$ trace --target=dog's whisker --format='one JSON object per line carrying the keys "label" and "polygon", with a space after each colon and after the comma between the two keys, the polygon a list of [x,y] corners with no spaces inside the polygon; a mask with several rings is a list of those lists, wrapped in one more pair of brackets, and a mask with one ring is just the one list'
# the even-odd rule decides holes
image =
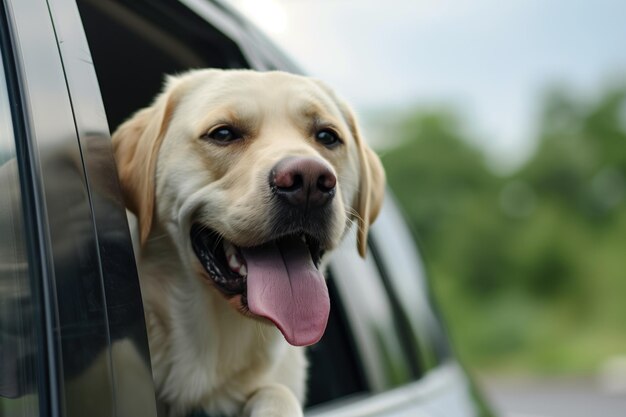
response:
{"label": "dog's whisker", "polygon": [[[347,220],[350,224],[351,226],[356,224],[357,229],[358,233],[363,231],[363,226],[361,226],[365,223],[362,217],[354,209],[350,208],[346,209],[348,210],[345,210],[346,214],[348,214]],[[350,214],[351,215],[355,217],[357,221],[353,220],[355,219],[350,218]]]}
{"label": "dog's whisker", "polygon": [[355,221],[353,219],[347,218],[347,223],[350,225],[347,227],[353,227],[351,226],[355,224]]}
{"label": "dog's whisker", "polygon": [[352,207],[348,207],[344,209],[344,212],[351,215],[358,216],[358,212],[353,208]]}
{"label": "dog's whisker", "polygon": [[[355,210],[352,208],[347,208],[349,209],[345,210],[346,214],[353,216],[358,220],[362,222],[364,221],[364,220],[360,214]],[[350,222],[351,221],[353,220],[349,218]]]}

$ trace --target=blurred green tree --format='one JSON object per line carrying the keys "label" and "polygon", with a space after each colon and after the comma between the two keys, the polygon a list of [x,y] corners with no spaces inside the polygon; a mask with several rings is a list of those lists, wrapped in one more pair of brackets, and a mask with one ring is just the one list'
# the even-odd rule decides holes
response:
{"label": "blurred green tree", "polygon": [[407,215],[429,265],[433,286],[463,356],[479,365],[535,369],[541,371],[590,371],[608,355],[626,353],[626,339],[623,330],[626,319],[626,304],[619,299],[626,289],[623,256],[626,246],[622,239],[626,232],[626,87],[607,90],[598,100],[577,97],[564,88],[553,88],[543,98],[536,151],[523,167],[508,176],[499,176],[489,170],[483,155],[464,132],[459,118],[452,111],[414,111],[397,122],[394,131],[400,137],[399,145],[382,156],[390,184]]}

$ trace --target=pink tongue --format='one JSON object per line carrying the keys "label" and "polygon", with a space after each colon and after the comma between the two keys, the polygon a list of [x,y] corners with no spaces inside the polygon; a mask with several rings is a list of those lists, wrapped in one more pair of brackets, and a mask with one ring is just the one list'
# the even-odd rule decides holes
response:
{"label": "pink tongue", "polygon": [[274,242],[253,248],[241,248],[247,265],[247,293],[248,307],[252,313],[269,319],[276,325],[290,344],[298,346],[306,346],[318,342],[323,334],[327,323],[330,306],[327,287],[323,276],[314,265],[307,245],[298,238],[281,239],[279,243]]}

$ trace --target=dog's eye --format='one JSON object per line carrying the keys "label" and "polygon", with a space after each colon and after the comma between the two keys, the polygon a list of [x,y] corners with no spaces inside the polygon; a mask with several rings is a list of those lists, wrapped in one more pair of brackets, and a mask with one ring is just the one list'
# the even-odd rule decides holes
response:
{"label": "dog's eye", "polygon": [[337,133],[330,129],[322,129],[316,133],[315,137],[318,142],[327,147],[330,148],[334,147],[341,143],[341,141]]}
{"label": "dog's eye", "polygon": [[235,129],[231,127],[227,126],[222,126],[214,129],[202,136],[202,138],[206,138],[211,139],[217,142],[224,143],[231,142],[242,138],[244,136]]}

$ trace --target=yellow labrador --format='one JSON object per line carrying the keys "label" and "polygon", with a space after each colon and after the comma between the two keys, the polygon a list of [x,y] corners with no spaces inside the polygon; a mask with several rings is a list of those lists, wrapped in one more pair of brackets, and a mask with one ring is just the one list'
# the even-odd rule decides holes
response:
{"label": "yellow labrador", "polygon": [[196,408],[229,416],[282,417],[302,416],[301,405],[305,396],[306,362],[302,347],[317,342],[323,334],[329,314],[329,295],[322,274],[323,256],[337,246],[353,221],[358,227],[358,250],[364,256],[368,229],[381,207],[385,179],[379,159],[362,140],[350,109],[322,84],[306,77],[279,72],[196,70],[168,79],[165,88],[150,107],[141,110],[114,132],[113,143],[121,184],[128,208],[138,216],[141,250],[138,262],[155,380],[160,399],[167,404],[170,416],[182,416]]}

